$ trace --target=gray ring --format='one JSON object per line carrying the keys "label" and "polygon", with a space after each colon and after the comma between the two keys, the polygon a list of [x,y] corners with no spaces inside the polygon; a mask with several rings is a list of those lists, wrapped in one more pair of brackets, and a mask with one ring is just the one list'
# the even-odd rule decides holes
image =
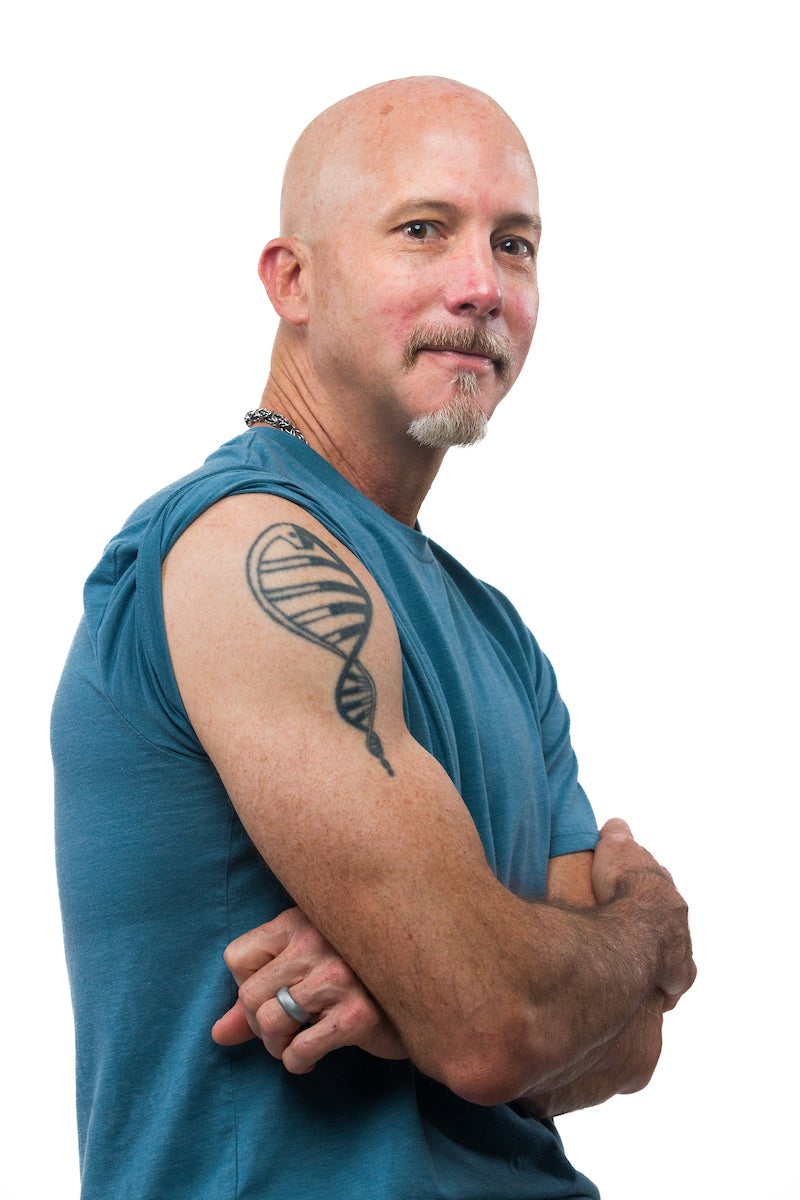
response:
{"label": "gray ring", "polygon": [[285,1014],[300,1025],[307,1025],[313,1023],[316,1018],[299,1005],[292,996],[287,986],[283,986],[278,991],[275,997]]}

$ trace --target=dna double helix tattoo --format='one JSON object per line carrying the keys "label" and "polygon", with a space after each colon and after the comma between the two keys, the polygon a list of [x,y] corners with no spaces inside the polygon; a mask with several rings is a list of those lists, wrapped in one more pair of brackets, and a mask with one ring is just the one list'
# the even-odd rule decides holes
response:
{"label": "dna double helix tattoo", "polygon": [[335,553],[308,530],[291,523],[280,523],[268,527],[251,547],[247,562],[248,582],[258,603],[271,618],[293,633],[336,654],[344,661],[335,689],[336,709],[346,722],[364,734],[367,748],[391,777],[395,773],[384,755],[380,739],[373,729],[376,695],[374,681],[357,656],[371,628],[372,605],[369,595],[357,577]]}

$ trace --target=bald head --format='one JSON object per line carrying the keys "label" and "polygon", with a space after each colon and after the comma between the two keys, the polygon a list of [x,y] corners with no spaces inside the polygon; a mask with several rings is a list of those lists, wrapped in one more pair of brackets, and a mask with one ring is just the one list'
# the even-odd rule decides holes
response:
{"label": "bald head", "polygon": [[[355,94],[321,113],[301,135],[290,156],[284,182],[281,231],[263,250],[258,270],[281,321],[276,336],[271,377],[282,402],[292,388],[327,427],[363,424],[378,446],[394,438],[405,454],[408,436],[437,451],[474,438],[518,376],[533,336],[538,308],[536,261],[540,230],[537,181],[529,153],[519,130],[492,98],[448,78],[424,77],[389,81]],[[428,419],[441,413],[447,420],[429,438]],[[464,433],[463,412],[471,416],[470,432]],[[425,440],[419,434],[419,419],[426,422]]]}
{"label": "bald head", "polygon": [[436,77],[413,77],[380,83],[346,98],[321,113],[302,133],[288,158],[281,201],[281,234],[285,237],[296,235],[311,243],[321,235],[332,219],[339,217],[372,177],[381,177],[398,152],[421,144],[438,130],[443,136],[469,126],[474,135],[494,139],[501,138],[509,148],[514,148],[530,162],[530,156],[520,132],[500,106],[488,95],[453,80]]}

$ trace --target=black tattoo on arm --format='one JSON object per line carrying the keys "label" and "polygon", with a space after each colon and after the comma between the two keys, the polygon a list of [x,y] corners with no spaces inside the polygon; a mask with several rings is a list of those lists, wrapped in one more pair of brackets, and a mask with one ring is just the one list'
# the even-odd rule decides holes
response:
{"label": "black tattoo on arm", "polygon": [[343,719],[365,735],[367,749],[392,777],[395,773],[384,755],[380,739],[373,729],[376,700],[374,680],[359,659],[358,654],[369,633],[372,619],[372,604],[368,593],[357,577],[335,553],[308,530],[290,522],[269,526],[252,545],[247,560],[247,579],[256,600],[269,616],[291,632],[338,655],[344,662],[335,689],[336,708]]}

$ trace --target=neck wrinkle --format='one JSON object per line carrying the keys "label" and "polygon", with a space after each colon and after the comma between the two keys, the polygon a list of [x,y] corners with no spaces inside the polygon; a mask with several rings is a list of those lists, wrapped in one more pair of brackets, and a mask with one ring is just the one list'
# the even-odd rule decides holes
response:
{"label": "neck wrinkle", "polygon": [[298,428],[312,448],[364,495],[401,523],[414,527],[423,501],[442,463],[446,451],[423,448],[406,435],[395,443],[356,419],[348,421],[313,378],[313,372],[303,370],[303,364],[275,344],[269,377],[261,397],[261,405],[283,415]]}

